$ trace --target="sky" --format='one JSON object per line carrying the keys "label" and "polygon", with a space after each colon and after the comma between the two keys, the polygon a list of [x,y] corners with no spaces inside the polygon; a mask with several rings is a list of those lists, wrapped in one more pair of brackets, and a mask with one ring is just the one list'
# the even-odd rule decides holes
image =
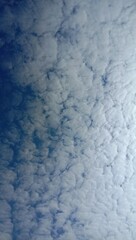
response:
{"label": "sky", "polygon": [[136,240],[136,110],[136,0],[130,0],[31,0],[0,0],[0,7],[0,240],[132,240]]}

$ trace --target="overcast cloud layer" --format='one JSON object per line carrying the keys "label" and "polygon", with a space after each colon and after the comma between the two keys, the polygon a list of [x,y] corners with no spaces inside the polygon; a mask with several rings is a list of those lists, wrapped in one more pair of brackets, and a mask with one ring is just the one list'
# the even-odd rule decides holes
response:
{"label": "overcast cloud layer", "polygon": [[9,0],[0,0],[0,75],[0,200],[0,240],[124,240],[136,240],[136,235],[136,103],[136,0],[130,0],[38,0]]}

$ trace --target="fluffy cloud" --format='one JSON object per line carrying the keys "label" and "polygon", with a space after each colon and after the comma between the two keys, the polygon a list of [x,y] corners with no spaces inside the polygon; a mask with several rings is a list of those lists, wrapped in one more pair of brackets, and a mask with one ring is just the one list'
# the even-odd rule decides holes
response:
{"label": "fluffy cloud", "polygon": [[14,1],[1,1],[0,45],[1,75],[0,86],[1,90],[0,113],[2,117],[0,121],[0,149],[0,235],[3,240],[23,240],[27,239],[34,240],[65,240],[91,240],[106,240],[135,239],[136,234],[135,227],[135,201],[136,197],[135,190],[135,151],[136,147],[135,138],[136,103],[135,84],[135,1],[129,1],[73,1],[53,1],[43,0],[39,2],[35,1]]}

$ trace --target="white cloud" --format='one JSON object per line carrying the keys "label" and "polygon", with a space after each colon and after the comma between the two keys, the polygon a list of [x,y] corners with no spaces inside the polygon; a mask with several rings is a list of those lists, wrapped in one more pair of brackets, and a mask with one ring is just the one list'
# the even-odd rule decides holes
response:
{"label": "white cloud", "polygon": [[108,240],[135,239],[135,202],[136,196],[135,189],[136,185],[135,172],[135,115],[136,111],[135,76],[135,5],[134,1],[92,1],[58,1],[60,2],[42,0],[40,3],[36,1],[26,1],[22,4],[7,4],[3,11],[2,18],[3,25],[0,26],[5,33],[7,37],[3,37],[1,47],[11,47],[14,58],[6,56],[8,60],[8,64],[3,63],[4,69],[12,63],[11,73],[14,85],[17,89],[11,97],[11,108],[7,113],[6,126],[3,133],[0,145],[1,149],[0,178],[1,185],[0,192],[1,197],[0,212],[0,232],[2,239],[9,240],[13,238],[20,240],[24,239],[41,240],[45,239],[52,240],[84,240],[94,240],[103,239]]}

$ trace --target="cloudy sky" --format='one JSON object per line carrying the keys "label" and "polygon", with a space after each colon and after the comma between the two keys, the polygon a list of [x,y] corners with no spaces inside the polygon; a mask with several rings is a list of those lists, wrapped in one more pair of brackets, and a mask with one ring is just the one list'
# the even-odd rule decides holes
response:
{"label": "cloudy sky", "polygon": [[136,0],[0,0],[0,7],[0,240],[132,240],[136,240],[136,89]]}

